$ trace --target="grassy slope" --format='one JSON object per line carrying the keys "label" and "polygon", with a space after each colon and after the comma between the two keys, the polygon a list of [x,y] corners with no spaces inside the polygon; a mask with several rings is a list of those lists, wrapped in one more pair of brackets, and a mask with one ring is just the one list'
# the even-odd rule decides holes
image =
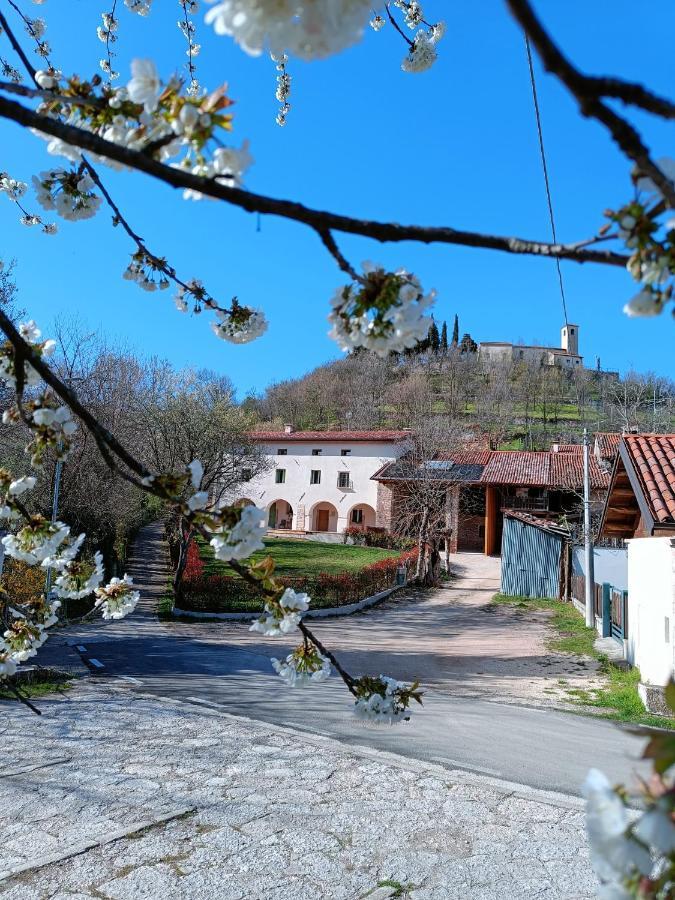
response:
{"label": "grassy slope", "polygon": [[587,691],[573,688],[567,691],[572,702],[604,710],[603,716],[620,721],[675,729],[675,722],[647,713],[637,691],[640,675],[637,669],[624,670],[613,665],[609,660],[594,649],[594,642],[598,633],[593,629],[587,628],[583,617],[571,603],[548,599],[535,599],[495,594],[493,603],[513,606],[524,611],[528,609],[550,610],[553,614],[550,622],[556,633],[547,644],[552,651],[594,657],[601,662],[600,672],[608,678],[605,689]]}
{"label": "grassy slope", "polygon": [[[275,560],[275,573],[280,576],[314,575],[323,572],[331,574],[358,571],[370,564],[386,558],[399,556],[399,551],[292,539],[270,538],[265,541],[265,550],[254,554],[252,560],[256,561],[269,555]],[[204,544],[200,542],[200,549],[204,565],[204,574],[209,575],[220,574],[233,575],[232,570],[226,564],[214,559],[212,554]]]}

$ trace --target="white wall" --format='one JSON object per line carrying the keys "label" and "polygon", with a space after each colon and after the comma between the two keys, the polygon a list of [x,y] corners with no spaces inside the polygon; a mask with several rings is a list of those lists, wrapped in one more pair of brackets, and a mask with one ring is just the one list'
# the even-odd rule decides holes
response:
{"label": "white wall", "polygon": [[668,537],[659,538],[649,537],[628,540],[628,640],[627,659],[640,670],[642,682],[649,684],[664,686],[675,672],[675,551]]}
{"label": "white wall", "polygon": [[[270,469],[250,482],[240,485],[238,499],[249,499],[259,507],[267,510],[277,500],[287,501],[293,509],[293,529],[312,531],[316,525],[315,509],[318,504],[331,504],[328,530],[342,532],[350,523],[350,513],[353,507],[364,504],[372,508],[374,514],[377,508],[377,482],[371,480],[371,476],[383,465],[401,455],[405,446],[399,443],[369,442],[317,442],[309,443],[281,439],[272,443],[265,441],[262,445],[269,457]],[[352,487],[340,489],[337,485],[339,472],[349,473]],[[275,480],[276,469],[286,469],[285,483],[277,484]],[[320,484],[310,484],[310,474],[313,469],[321,472]],[[312,456],[312,449],[321,449],[321,456]],[[347,457],[340,454],[343,448],[351,451]],[[278,450],[284,448],[287,455],[279,455]]]}

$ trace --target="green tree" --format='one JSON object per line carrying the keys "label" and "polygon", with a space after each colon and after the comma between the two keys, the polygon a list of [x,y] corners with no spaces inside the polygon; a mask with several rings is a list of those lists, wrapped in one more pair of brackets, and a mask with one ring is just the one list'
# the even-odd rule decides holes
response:
{"label": "green tree", "polygon": [[432,321],[428,334],[429,348],[434,354],[438,354],[440,347],[440,335],[435,321]]}
{"label": "green tree", "polygon": [[459,315],[455,314],[454,319],[453,331],[452,336],[452,345],[457,346],[459,342],[459,327],[458,316]]}
{"label": "green tree", "polygon": [[448,349],[448,335],[447,322],[443,321],[441,332],[440,342],[440,346],[441,352],[445,355]]}
{"label": "green tree", "polygon": [[461,353],[476,353],[478,349],[478,346],[469,333],[465,333],[462,338],[459,347]]}

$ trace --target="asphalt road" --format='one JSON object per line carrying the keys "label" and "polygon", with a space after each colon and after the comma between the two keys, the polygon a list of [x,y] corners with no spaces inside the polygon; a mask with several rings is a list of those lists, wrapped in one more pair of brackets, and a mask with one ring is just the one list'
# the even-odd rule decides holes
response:
{"label": "asphalt road", "polygon": [[[100,632],[93,631],[77,641],[82,656],[96,674],[125,677],[132,688],[318,734],[327,735],[346,743],[381,749],[534,787],[576,795],[590,766],[602,769],[612,781],[630,781],[637,771],[646,771],[638,760],[644,741],[605,720],[541,708],[457,697],[448,692],[430,690],[426,695],[424,708],[408,723],[386,728],[362,725],[351,713],[349,696],[340,680],[333,676],[328,682],[303,689],[288,689],[272,671],[268,656],[230,645],[223,639],[213,641],[185,638],[162,631],[121,640],[99,638]],[[270,641],[270,654],[276,649]]]}

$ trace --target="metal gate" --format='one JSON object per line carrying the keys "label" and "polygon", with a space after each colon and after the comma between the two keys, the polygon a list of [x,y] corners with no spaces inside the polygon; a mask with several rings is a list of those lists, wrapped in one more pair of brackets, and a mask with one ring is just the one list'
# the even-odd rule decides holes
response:
{"label": "metal gate", "polygon": [[611,636],[616,639],[623,640],[627,638],[628,634],[627,609],[627,591],[612,589],[610,593],[610,618]]}

